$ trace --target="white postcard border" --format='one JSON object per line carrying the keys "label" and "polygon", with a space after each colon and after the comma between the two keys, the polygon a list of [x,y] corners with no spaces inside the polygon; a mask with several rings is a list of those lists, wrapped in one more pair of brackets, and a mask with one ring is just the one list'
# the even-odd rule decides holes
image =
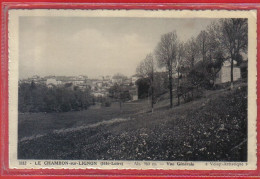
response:
{"label": "white postcard border", "polygon": [[[257,157],[256,153],[257,145],[256,135],[257,105],[256,101],[257,97],[256,83],[257,81],[257,47],[256,49],[257,43],[257,14],[256,10],[186,10],[76,10],[38,9],[29,10],[25,9],[20,10],[12,9],[9,12],[8,32],[9,54],[8,64],[9,68],[9,76],[8,80],[9,88],[9,151],[9,168],[14,169],[41,169],[45,168],[62,169],[140,169],[187,170],[255,170],[257,167]],[[248,18],[248,70],[249,68],[248,75],[250,78],[248,81],[248,162],[209,162],[189,161],[185,162],[171,161],[105,161],[98,160],[96,161],[76,160],[17,160],[17,153],[18,129],[18,82],[19,38],[19,16],[57,16],[98,17],[131,17],[154,18],[238,18]]]}

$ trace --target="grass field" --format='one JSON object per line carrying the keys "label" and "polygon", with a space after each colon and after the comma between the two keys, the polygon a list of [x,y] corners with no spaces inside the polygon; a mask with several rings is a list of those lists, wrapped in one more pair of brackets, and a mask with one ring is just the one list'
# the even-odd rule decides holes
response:
{"label": "grass field", "polygon": [[118,104],[114,104],[110,107],[103,107],[99,109],[90,109],[85,111],[61,113],[53,113],[19,114],[19,132],[18,155],[18,159],[83,159],[94,160],[98,159],[135,160],[179,160],[222,161],[247,161],[247,88],[246,84],[239,84],[233,91],[225,90],[208,91],[203,98],[169,109],[167,100],[160,101],[156,106],[154,113],[150,112],[147,100],[141,100],[137,102],[124,103],[122,110],[121,112]]}
{"label": "grass field", "polygon": [[49,133],[55,130],[71,128],[88,125],[90,124],[94,124],[98,122],[110,120],[116,118],[126,118],[130,117],[133,113],[144,112],[148,110],[148,108],[144,100],[137,103],[124,103],[120,112],[119,104],[115,103],[110,107],[103,107],[100,109],[95,109],[95,108],[82,111],[78,111],[59,113],[19,113],[19,140],[23,138],[36,136]]}

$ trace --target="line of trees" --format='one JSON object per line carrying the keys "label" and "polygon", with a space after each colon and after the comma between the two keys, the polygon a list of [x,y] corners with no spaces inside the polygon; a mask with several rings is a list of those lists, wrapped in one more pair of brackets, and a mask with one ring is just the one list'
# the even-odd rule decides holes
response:
{"label": "line of trees", "polygon": [[[179,41],[176,31],[173,31],[162,35],[160,40],[154,52],[147,55],[145,59],[140,63],[136,70],[137,74],[142,78],[148,79],[150,88],[152,92],[151,95],[151,107],[153,112],[154,96],[155,86],[154,75],[157,69],[164,69],[168,76],[168,86],[170,105],[171,109],[173,106],[173,90],[174,88],[173,75],[177,74],[177,83],[176,85],[178,101],[178,106],[180,103],[180,96],[186,96],[189,92],[199,88],[208,85],[214,86],[217,73],[219,72],[223,64],[223,62],[228,60],[231,64],[230,81],[230,88],[233,89],[233,70],[235,60],[238,66],[242,63],[243,59],[241,54],[243,53],[247,54],[248,40],[248,24],[247,19],[235,18],[230,18],[228,19],[222,19],[212,22],[206,29],[201,31],[197,37],[191,37],[188,41],[184,42]],[[179,82],[181,78],[183,83]],[[182,80],[185,75],[186,79]]]}
{"label": "line of trees", "polygon": [[49,88],[43,84],[35,84],[32,80],[31,84],[23,83],[19,84],[18,104],[18,108],[19,112],[58,112],[77,111],[86,109],[92,104],[94,99],[91,95],[89,90],[87,89],[83,91],[76,87],[72,89],[69,86],[69,85],[61,87],[55,87]]}

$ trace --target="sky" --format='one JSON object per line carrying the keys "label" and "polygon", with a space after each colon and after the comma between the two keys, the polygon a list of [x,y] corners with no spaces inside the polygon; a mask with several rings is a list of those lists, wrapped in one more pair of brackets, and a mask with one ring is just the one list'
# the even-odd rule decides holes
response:
{"label": "sky", "polygon": [[186,41],[193,36],[196,37],[200,31],[206,28],[214,19],[184,19],[162,18],[138,18],[108,17],[20,17],[19,22],[19,78],[22,79],[30,77],[34,75],[45,76],[51,75],[62,76],[67,76],[86,75],[92,78],[105,75],[112,75],[119,73],[129,76],[134,75],[137,65],[145,58],[148,53],[152,53],[159,42],[162,34],[176,30],[179,41]]}

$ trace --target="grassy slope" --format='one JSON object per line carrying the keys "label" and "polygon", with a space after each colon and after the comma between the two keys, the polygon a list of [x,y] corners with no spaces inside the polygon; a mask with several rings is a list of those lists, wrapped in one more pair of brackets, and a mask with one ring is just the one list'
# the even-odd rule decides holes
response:
{"label": "grassy slope", "polygon": [[[134,160],[209,160],[243,161],[246,160],[247,140],[247,95],[246,86],[241,85],[233,91],[223,90],[204,98],[171,109],[163,108],[158,104],[159,108],[152,114],[147,112],[141,107],[146,105],[142,101],[133,108],[125,108],[124,114],[119,115],[115,113],[114,117],[126,117],[132,119],[124,122],[100,125],[93,128],[89,128],[78,131],[56,134],[51,133],[43,137],[32,140],[24,141],[19,143],[18,157],[21,159],[86,159],[90,160],[101,159]],[[105,111],[101,112],[97,115],[109,114],[109,108]]]}
{"label": "grassy slope", "polygon": [[122,112],[120,112],[119,104],[115,103],[110,108],[103,107],[102,110],[98,109],[89,109],[84,111],[80,111],[60,113],[19,113],[19,128],[18,133],[19,139],[35,135],[39,135],[49,133],[55,130],[70,128],[75,127],[97,123],[97,122],[110,120],[114,118],[127,118],[134,113],[143,111],[148,109],[147,108],[146,104],[143,100],[138,103],[133,104],[131,103],[127,103],[122,106]]}

